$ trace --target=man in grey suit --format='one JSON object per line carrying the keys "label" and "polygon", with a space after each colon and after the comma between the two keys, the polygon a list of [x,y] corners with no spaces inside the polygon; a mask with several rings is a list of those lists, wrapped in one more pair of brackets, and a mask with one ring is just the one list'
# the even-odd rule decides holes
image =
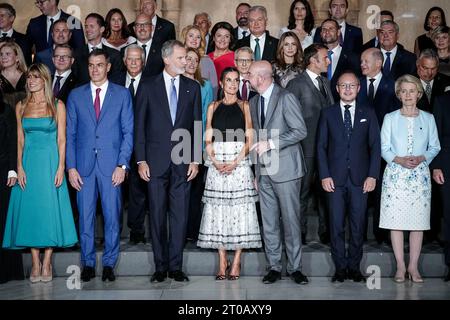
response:
{"label": "man in grey suit", "polygon": [[260,200],[266,256],[270,270],[263,279],[263,283],[273,283],[281,278],[282,263],[281,265],[282,247],[280,221],[282,221],[285,244],[288,262],[287,271],[295,282],[299,284],[308,284],[308,279],[301,271],[301,251],[302,247],[300,225],[300,204],[299,197],[301,186],[301,179],[305,173],[304,159],[300,141],[306,137],[307,131],[302,115],[300,103],[294,95],[273,82],[272,67],[266,60],[252,63],[249,72],[249,79],[252,87],[259,93],[250,100],[251,113],[253,126],[256,131],[256,142],[251,149],[257,153],[256,170],[256,179]]}
{"label": "man in grey suit", "polygon": [[291,92],[299,99],[302,109],[302,114],[306,124],[308,135],[301,143],[305,158],[306,168],[306,173],[302,180],[300,197],[302,244],[306,243],[307,224],[306,215],[309,200],[313,194],[318,208],[319,224],[319,228],[318,232],[321,242],[325,244],[329,242],[328,223],[326,210],[324,193],[321,189],[321,184],[318,179],[316,159],[315,160],[316,142],[316,133],[321,109],[328,107],[334,103],[329,81],[320,74],[326,72],[330,61],[327,54],[328,48],[321,44],[313,44],[305,49],[304,54],[304,63],[305,71],[289,82],[286,89]]}

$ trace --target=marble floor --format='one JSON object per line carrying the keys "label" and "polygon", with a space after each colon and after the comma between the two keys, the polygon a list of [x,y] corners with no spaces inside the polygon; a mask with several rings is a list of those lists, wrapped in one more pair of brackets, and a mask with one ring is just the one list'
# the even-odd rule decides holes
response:
{"label": "marble floor", "polygon": [[[68,278],[61,277],[55,278],[52,282],[32,284],[27,280],[9,282],[0,286],[0,300],[430,300],[450,300],[450,282],[445,283],[441,278],[426,278],[423,284],[407,282],[400,284],[395,283],[391,278],[383,278],[365,283],[355,283],[348,281],[341,283],[331,283],[329,278],[321,277],[311,277],[308,285],[302,286],[285,277],[281,280],[271,285],[263,284],[260,277],[249,276],[243,277],[236,281],[215,281],[213,277],[199,276],[190,276],[190,282],[181,283],[170,280],[157,284],[149,282],[149,277],[128,277],[122,276],[117,278],[115,282],[102,282],[99,277],[87,283],[82,283],[80,289],[76,288],[79,283]],[[369,286],[375,287],[370,290]]]}

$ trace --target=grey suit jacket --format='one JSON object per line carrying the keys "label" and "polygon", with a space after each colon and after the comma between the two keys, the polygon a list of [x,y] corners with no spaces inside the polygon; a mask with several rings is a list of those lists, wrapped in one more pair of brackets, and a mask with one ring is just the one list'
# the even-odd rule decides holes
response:
{"label": "grey suit jacket", "polygon": [[255,141],[267,141],[271,138],[275,146],[275,149],[270,150],[257,159],[255,154],[252,154],[254,162],[256,159],[256,174],[259,181],[261,174],[269,175],[272,180],[277,183],[285,182],[301,178],[306,173],[306,168],[301,144],[301,140],[307,136],[307,129],[302,115],[301,106],[298,100],[293,94],[274,83],[274,88],[268,104],[264,127],[261,129],[260,116],[260,94],[255,95],[250,101],[250,105],[253,127],[256,132]]}
{"label": "grey suit jacket", "polygon": [[315,86],[309,75],[305,71],[289,82],[286,89],[295,95],[299,99],[304,120],[305,121],[308,135],[301,143],[305,157],[315,157],[316,152],[316,135],[321,109],[325,108],[335,103],[334,102],[329,80],[322,76],[322,78],[327,95],[326,99]]}

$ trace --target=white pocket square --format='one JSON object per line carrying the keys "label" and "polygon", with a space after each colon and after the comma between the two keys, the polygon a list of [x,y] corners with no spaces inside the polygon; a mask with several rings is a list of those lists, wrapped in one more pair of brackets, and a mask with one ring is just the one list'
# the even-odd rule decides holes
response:
{"label": "white pocket square", "polygon": [[367,119],[361,119],[360,122],[367,122]]}

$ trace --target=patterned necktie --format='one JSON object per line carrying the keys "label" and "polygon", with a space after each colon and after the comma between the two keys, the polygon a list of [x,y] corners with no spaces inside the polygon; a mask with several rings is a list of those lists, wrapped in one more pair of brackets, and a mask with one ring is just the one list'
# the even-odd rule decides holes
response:
{"label": "patterned necktie", "polygon": [[331,80],[332,76],[332,59],[333,51],[329,50],[328,53],[328,57],[330,61],[330,65],[329,63],[327,71],[327,76],[328,80]]}
{"label": "patterned necktie", "polygon": [[144,64],[146,62],[147,56],[146,48],[147,46],[148,45],[144,44],[143,43],[142,48],[144,51]]}
{"label": "patterned necktie", "polygon": [[261,59],[261,51],[259,43],[260,39],[259,38],[255,38],[256,43],[254,55],[255,55],[255,61],[260,61]]}
{"label": "patterned necktie", "polygon": [[432,90],[430,81],[425,81],[426,85],[425,89],[425,93],[428,99],[428,102],[432,103],[431,102],[431,98]]}
{"label": "patterned necktie", "polygon": [[243,80],[242,92],[241,97],[243,101],[248,101],[248,90],[247,86],[248,80]]}
{"label": "patterned necktie", "polygon": [[260,116],[261,124],[261,128],[263,128],[265,123],[265,105],[264,98],[262,95],[260,98]]}
{"label": "patterned necktie", "polygon": [[52,28],[54,23],[54,19],[52,18],[50,18],[50,26],[49,31],[47,37],[48,42],[49,46],[52,46],[53,44],[52,32]]}
{"label": "patterned necktie", "polygon": [[173,126],[175,123],[177,108],[178,100],[176,86],[175,87],[175,82],[176,78],[172,78],[171,81],[170,103],[169,108],[170,106],[170,112]]}
{"label": "patterned necktie", "polygon": [[129,86],[129,90],[132,97],[133,99],[135,95],[135,91],[134,84],[135,80],[136,79],[132,78]]}
{"label": "patterned necktie", "polygon": [[247,31],[242,31],[242,38],[245,38],[247,35]]}
{"label": "patterned necktie", "polygon": [[96,114],[96,118],[97,120],[99,119],[100,111],[100,94],[101,88],[97,88],[96,91],[96,96],[94,102],[94,109]]}
{"label": "patterned necktie", "polygon": [[383,72],[385,75],[389,75],[391,70],[391,52],[386,52],[386,58],[385,63],[383,68]]}
{"label": "patterned necktie", "polygon": [[318,82],[319,90],[325,99],[327,99],[327,95],[323,82],[322,78],[319,75],[316,79]]}
{"label": "patterned necktie", "polygon": [[374,82],[375,80],[376,79],[372,78],[368,80],[370,81],[369,88],[368,97],[371,102],[375,101],[374,100],[375,94]]}
{"label": "patterned necktie", "polygon": [[345,133],[347,137],[348,140],[350,140],[352,132],[352,128],[351,115],[349,109],[352,106],[348,105],[345,105],[344,108],[345,108],[344,117],[344,123]]}
{"label": "patterned necktie", "polygon": [[56,76],[56,80],[55,84],[53,88],[53,93],[54,97],[58,97],[60,90],[61,85],[61,81],[63,77],[61,76]]}

